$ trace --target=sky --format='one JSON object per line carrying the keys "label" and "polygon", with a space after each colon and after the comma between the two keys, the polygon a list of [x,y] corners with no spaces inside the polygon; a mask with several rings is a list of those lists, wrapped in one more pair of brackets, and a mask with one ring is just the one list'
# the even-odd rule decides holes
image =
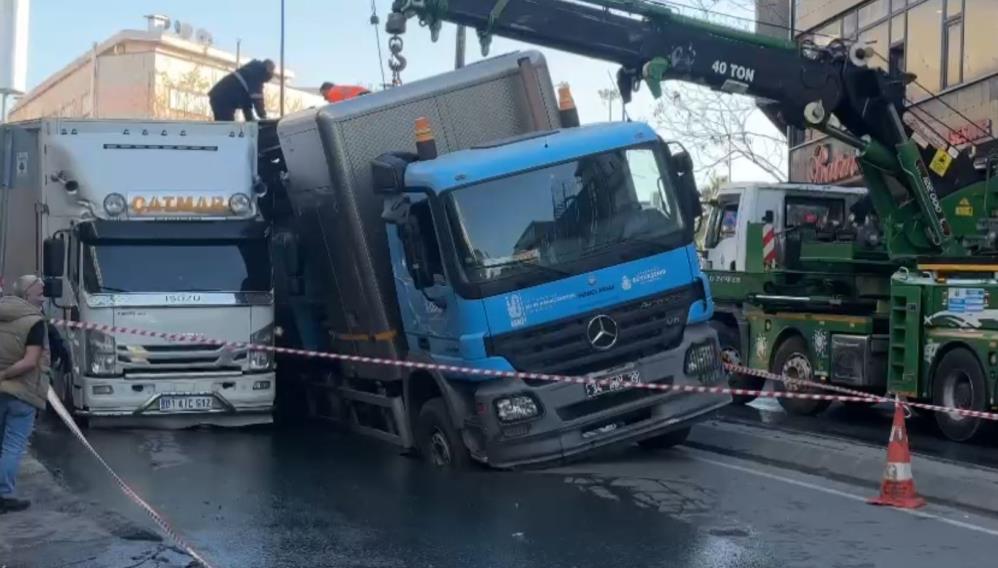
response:
{"label": "sky", "polygon": [[[32,88],[104,39],[123,29],[146,29],[145,14],[160,14],[210,31],[218,48],[234,52],[241,39],[241,56],[280,59],[280,0],[99,0],[83,3],[78,0],[30,0],[30,14],[28,65],[28,89]],[[294,85],[314,87],[325,81],[371,85],[382,84],[375,28],[370,24],[371,0],[286,0],[286,22],[285,57],[287,68],[295,74]],[[598,96],[599,89],[614,88],[615,65],[543,48],[554,81],[570,83],[584,123],[607,120],[609,111]],[[455,26],[446,25],[437,44],[431,43],[429,31],[410,21],[403,52],[409,63],[401,77],[405,82],[453,69]],[[650,119],[653,100],[644,88],[628,108],[631,119]],[[764,180],[766,175],[749,164],[735,161],[732,177],[738,181]],[[532,48],[531,46],[495,37],[491,55]],[[375,0],[381,23],[382,55],[387,56],[387,40],[383,27],[392,0]],[[468,33],[468,62],[482,58],[476,35]],[[619,120],[619,102],[614,117]]]}

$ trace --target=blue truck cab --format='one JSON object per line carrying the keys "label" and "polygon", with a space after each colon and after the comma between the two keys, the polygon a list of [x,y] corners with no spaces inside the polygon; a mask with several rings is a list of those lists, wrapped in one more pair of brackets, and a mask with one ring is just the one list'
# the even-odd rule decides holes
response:
{"label": "blue truck cab", "polygon": [[[530,133],[425,160],[395,152],[374,160],[374,189],[385,196],[384,215],[396,292],[410,358],[438,365],[600,379],[588,384],[433,370],[438,417],[421,415],[415,426],[416,443],[435,463],[448,462],[466,450],[472,458],[500,468],[564,458],[616,442],[648,440],[649,445],[669,445],[683,440],[692,421],[730,402],[729,396],[633,388],[633,383],[698,386],[719,384],[722,378],[716,336],[708,324],[714,308],[693,242],[693,222],[700,206],[687,159],[673,155],[650,127],[642,123],[613,123]],[[409,395],[410,404],[427,403]]]}

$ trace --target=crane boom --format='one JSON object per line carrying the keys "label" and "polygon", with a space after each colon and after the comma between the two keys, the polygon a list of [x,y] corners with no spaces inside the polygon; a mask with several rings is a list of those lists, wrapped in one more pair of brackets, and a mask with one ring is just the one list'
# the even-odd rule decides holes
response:
{"label": "crane boom", "polygon": [[779,123],[816,129],[855,148],[874,206],[884,225],[887,248],[896,257],[944,256],[959,257],[988,250],[998,251],[998,243],[982,241],[976,228],[960,222],[960,234],[955,235],[941,200],[972,187],[975,198],[986,194],[985,176],[966,153],[934,146],[913,132],[911,122],[905,120],[904,90],[911,75],[891,74],[867,65],[874,51],[836,39],[824,48],[813,45],[799,46],[789,41],[708,23],[681,15],[656,2],[645,0],[395,0],[387,28],[390,33],[404,33],[406,19],[417,18],[437,36],[443,21],[477,29],[485,54],[494,35],[619,64],[618,85],[626,103],[643,82],[657,98],[661,93],[661,81],[676,80],[698,84],[719,91],[756,97],[764,111]]}

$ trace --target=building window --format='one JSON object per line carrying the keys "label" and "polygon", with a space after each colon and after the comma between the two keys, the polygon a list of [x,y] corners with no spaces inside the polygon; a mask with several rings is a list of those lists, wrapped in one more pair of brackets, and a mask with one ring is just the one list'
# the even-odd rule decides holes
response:
{"label": "building window", "polygon": [[962,82],[963,40],[963,31],[962,20],[958,18],[956,20],[947,23],[946,32],[946,77],[945,86],[950,87],[958,84]]}
{"label": "building window", "polygon": [[907,36],[913,40],[907,47],[906,58],[907,71],[916,74],[916,82],[908,85],[908,98],[915,101],[937,94],[940,89],[942,76],[942,15],[943,9],[942,0],[929,0],[911,8],[908,13],[908,27]]}
{"label": "building window", "polygon": [[906,26],[907,26],[905,13],[901,13],[893,17],[891,24],[891,44],[903,43],[906,38]]}
{"label": "building window", "polygon": [[946,18],[949,19],[960,16],[962,13],[963,4],[963,0],[947,0],[946,7]]}
{"label": "building window", "polygon": [[891,4],[892,12],[896,14],[903,11],[907,5],[907,0],[891,0]]}
{"label": "building window", "polygon": [[849,39],[855,39],[858,29],[857,11],[852,11],[843,16],[843,37]]}
{"label": "building window", "polygon": [[866,27],[875,23],[888,15],[888,0],[875,0],[859,8],[858,14],[858,23],[859,27]]}
{"label": "building window", "polygon": [[998,2],[986,0],[970,0],[963,8],[965,54],[963,73],[963,80],[968,81],[973,80],[998,71],[998,34],[996,34],[996,22],[998,22]]}

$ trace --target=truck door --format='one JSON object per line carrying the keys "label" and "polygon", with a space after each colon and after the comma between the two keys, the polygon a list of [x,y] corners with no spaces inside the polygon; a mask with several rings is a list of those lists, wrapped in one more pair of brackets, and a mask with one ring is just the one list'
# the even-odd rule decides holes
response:
{"label": "truck door", "polygon": [[705,240],[705,248],[707,252],[707,267],[712,270],[735,270],[744,269],[744,262],[738,267],[738,245],[737,241],[740,195],[727,195],[721,197],[708,222],[707,234]]}

